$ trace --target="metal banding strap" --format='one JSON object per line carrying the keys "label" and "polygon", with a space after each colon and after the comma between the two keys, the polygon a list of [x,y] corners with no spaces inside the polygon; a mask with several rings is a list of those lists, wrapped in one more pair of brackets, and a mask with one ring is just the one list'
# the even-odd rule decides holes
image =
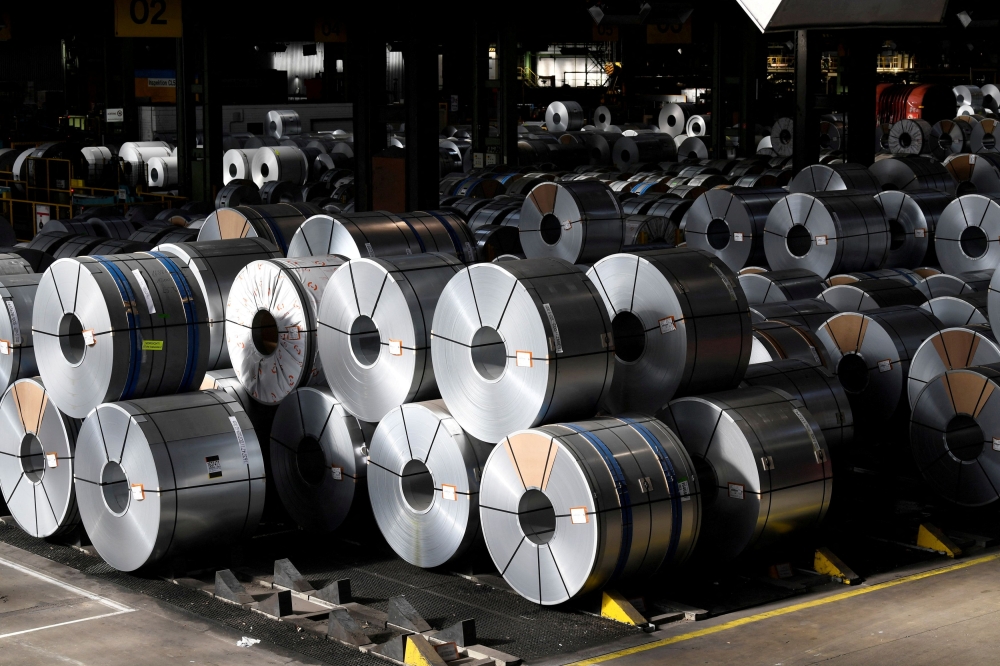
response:
{"label": "metal banding strap", "polygon": [[288,246],[276,222],[267,212],[258,209],[257,211],[268,225],[272,233],[284,256],[287,256],[288,252]]}
{"label": "metal banding strap", "polygon": [[452,195],[457,195],[463,186],[470,181],[474,180],[474,177],[466,177],[460,181],[453,187],[452,191]]}
{"label": "metal banding strap", "polygon": [[[437,219],[442,224],[449,235],[452,241],[456,251],[460,257],[465,255],[465,250],[461,245],[461,240],[459,239],[452,226],[445,217],[440,215],[434,211],[426,211],[431,215]],[[467,261],[474,261],[476,257],[467,257]]]}
{"label": "metal banding strap", "polygon": [[119,290],[123,303],[126,307],[126,315],[128,326],[130,342],[130,350],[129,367],[125,385],[121,394],[118,399],[125,400],[133,396],[138,383],[139,365],[138,361],[141,357],[141,352],[137,327],[137,318],[135,312],[137,302],[129,282],[120,269],[111,261],[104,256],[94,255],[93,257],[111,276]]}
{"label": "metal banding strap", "polygon": [[670,539],[667,552],[664,558],[665,562],[669,561],[674,555],[679,544],[683,518],[683,513],[681,507],[682,498],[680,494],[675,470],[671,460],[659,441],[644,425],[626,417],[619,417],[620,420],[633,427],[647,443],[656,455],[665,475],[670,495],[672,522]]}
{"label": "metal banding strap", "polygon": [[621,508],[623,525],[619,556],[611,579],[616,579],[620,576],[629,557],[632,538],[633,524],[631,503],[626,478],[614,455],[607,447],[605,443],[592,433],[572,423],[561,424],[580,434],[590,442],[602,457],[614,480]]}
{"label": "metal banding strap", "polygon": [[187,333],[188,341],[185,368],[179,387],[179,391],[194,390],[198,386],[192,386],[199,353],[200,341],[200,336],[194,299],[194,294],[186,278],[175,262],[167,256],[159,252],[148,252],[151,256],[155,257],[170,273],[181,296],[187,324]]}
{"label": "metal banding strap", "polygon": [[426,248],[421,237],[419,233],[407,218],[403,216],[400,217],[414,235],[420,247],[421,252],[424,253],[426,252]]}

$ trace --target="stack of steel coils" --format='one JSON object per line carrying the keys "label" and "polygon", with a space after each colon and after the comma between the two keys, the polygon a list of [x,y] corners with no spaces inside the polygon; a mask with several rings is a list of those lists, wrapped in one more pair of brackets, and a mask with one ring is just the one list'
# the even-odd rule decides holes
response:
{"label": "stack of steel coils", "polygon": [[740,273],[738,279],[749,304],[761,304],[815,298],[822,292],[825,286],[822,279],[812,271],[794,268],[778,271],[769,271]]}
{"label": "stack of steel coils", "polygon": [[836,284],[823,291],[817,298],[830,304],[840,312],[865,312],[890,307],[908,305],[919,306],[926,302],[927,298],[919,289],[897,280],[887,279],[867,279],[849,283]]}
{"label": "stack of steel coils", "polygon": [[301,203],[283,203],[249,206],[239,206],[228,208],[220,208],[209,215],[197,235],[198,241],[260,237],[270,242],[287,255],[293,237],[306,219],[322,213],[321,209],[311,204]]}
{"label": "stack of steel coils", "polygon": [[527,258],[555,257],[574,263],[590,263],[621,250],[623,243],[622,209],[612,190],[605,183],[589,181],[540,184],[533,189],[522,205],[519,222],[520,242]]}
{"label": "stack of steel coils", "polygon": [[255,151],[244,149],[232,149],[227,151],[223,156],[223,184],[228,185],[235,180],[252,180],[252,164]]}
{"label": "stack of steel coils", "polygon": [[710,190],[698,198],[684,216],[683,221],[686,241],[690,247],[703,250],[716,255],[732,270],[737,271],[747,266],[760,265],[766,262],[764,250],[764,225],[772,208],[788,194],[783,188],[753,188],[731,187],[732,188]]}

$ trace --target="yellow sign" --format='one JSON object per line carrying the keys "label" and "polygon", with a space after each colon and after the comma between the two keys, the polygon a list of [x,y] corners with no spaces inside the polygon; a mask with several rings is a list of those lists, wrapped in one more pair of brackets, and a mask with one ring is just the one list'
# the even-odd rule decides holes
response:
{"label": "yellow sign", "polygon": [[651,24],[647,25],[647,44],[685,44],[692,43],[692,32],[691,19],[690,17],[682,24]]}
{"label": "yellow sign", "polygon": [[345,24],[341,21],[333,19],[325,19],[321,18],[316,20],[314,38],[316,42],[347,42],[347,32]]}
{"label": "yellow sign", "polygon": [[182,36],[182,21],[181,0],[115,0],[115,35],[119,37],[156,37],[177,38]]}
{"label": "yellow sign", "polygon": [[142,345],[142,351],[162,351],[164,347],[164,340],[143,340]]}

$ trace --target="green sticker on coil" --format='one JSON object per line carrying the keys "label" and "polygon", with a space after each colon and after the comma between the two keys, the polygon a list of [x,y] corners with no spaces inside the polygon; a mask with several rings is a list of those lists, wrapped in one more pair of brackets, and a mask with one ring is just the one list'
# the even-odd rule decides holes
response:
{"label": "green sticker on coil", "polygon": [[164,341],[160,340],[144,340],[142,344],[142,351],[162,351],[164,346]]}

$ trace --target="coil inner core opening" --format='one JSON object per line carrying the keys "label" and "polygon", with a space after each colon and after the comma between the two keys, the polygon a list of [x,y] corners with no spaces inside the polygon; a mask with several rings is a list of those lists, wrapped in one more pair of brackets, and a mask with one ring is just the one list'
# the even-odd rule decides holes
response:
{"label": "coil inner core opening", "polygon": [[868,387],[869,379],[868,367],[864,360],[859,354],[853,353],[848,353],[843,356],[839,362],[837,368],[837,375],[844,389],[849,392],[854,393],[861,393]]}
{"label": "coil inner core opening", "polygon": [[974,418],[967,414],[956,414],[948,423],[944,437],[948,449],[955,457],[964,462],[975,461],[983,451],[985,437],[982,429]]}
{"label": "coil inner core opening", "polygon": [[318,485],[324,480],[328,469],[325,455],[319,442],[316,438],[307,435],[300,440],[296,452],[296,466],[299,474],[304,481],[311,485]]}
{"label": "coil inner core opening", "polygon": [[904,243],[906,239],[906,229],[899,223],[897,219],[889,219],[890,245],[890,250],[893,251],[898,250]]}
{"label": "coil inner core opening", "polygon": [[261,176],[265,178],[269,176],[269,168],[267,164],[261,164],[260,169]]}
{"label": "coil inner core opening", "polygon": [[626,150],[628,149],[623,149],[620,154],[623,161],[625,162],[629,162],[631,158],[630,151]]}
{"label": "coil inner core opening", "polygon": [[553,113],[553,120],[554,124],[560,124],[561,122],[561,114],[557,113]]}
{"label": "coil inner core opening", "polygon": [[556,526],[556,514],[552,503],[542,491],[535,489],[529,489],[521,496],[518,506],[518,521],[521,529],[527,539],[538,546],[548,543],[554,535]]}
{"label": "coil inner core opening", "polygon": [[910,135],[906,132],[902,132],[898,137],[898,141],[899,145],[903,148],[909,148],[912,143],[912,139]]}
{"label": "coil inner core opening", "polygon": [[714,249],[719,250],[725,249],[729,244],[731,235],[728,223],[722,219],[716,218],[711,221],[708,226],[706,232],[707,239],[709,243]]}
{"label": "coil inner core opening", "polygon": [[114,461],[109,461],[104,466],[101,476],[101,484],[105,503],[110,512],[117,516],[123,515],[129,506],[130,498],[130,486],[126,473],[119,463]]}
{"label": "coil inner core opening", "polygon": [[977,226],[968,226],[962,232],[960,238],[960,246],[964,254],[970,258],[975,259],[979,258],[986,254],[988,247],[988,238],[982,228]]}
{"label": "coil inner core opening", "polygon": [[791,143],[792,139],[792,133],[787,129],[782,129],[779,134],[779,139],[782,144],[787,144]]}
{"label": "coil inner core opening", "polygon": [[19,451],[20,463],[25,477],[32,483],[37,483],[41,481],[44,475],[45,469],[45,458],[43,448],[35,433],[27,432],[22,440]]}
{"label": "coil inner core opening", "polygon": [[802,257],[807,255],[812,246],[812,237],[810,233],[804,225],[796,224],[791,227],[787,233],[786,238],[786,245],[789,252],[796,257]]}
{"label": "coil inner core opening", "polygon": [[981,140],[983,147],[991,151],[996,147],[996,138],[992,133],[988,133],[984,134]]}
{"label": "coil inner core opening", "polygon": [[505,342],[496,329],[485,325],[475,333],[472,340],[470,351],[474,367],[484,379],[491,381],[499,379],[506,369],[507,355]]}
{"label": "coil inner core opening", "polygon": [[422,461],[413,458],[404,465],[400,479],[403,497],[408,506],[414,511],[419,513],[428,510],[433,502],[435,493],[434,482],[429,469]]}
{"label": "coil inner core opening", "polygon": [[645,332],[641,320],[633,313],[626,310],[615,315],[612,321],[612,331],[615,343],[615,355],[620,361],[628,363],[638,360],[643,355],[646,339]]}
{"label": "coil inner core opening", "polygon": [[540,223],[539,231],[543,241],[549,245],[555,245],[560,239],[562,230],[562,226],[557,216],[550,213],[544,215]]}
{"label": "coil inner core opening", "polygon": [[269,126],[270,130],[273,132],[277,130],[277,126],[276,121],[271,120]]}
{"label": "coil inner core opening", "polygon": [[[598,122],[602,124],[606,123],[607,119],[606,114],[602,113],[598,115]],[[670,121],[673,121],[673,118],[671,118]]]}
{"label": "coil inner core opening", "polygon": [[702,131],[702,126],[700,123],[696,122],[692,124],[692,130],[695,135],[700,134]]}
{"label": "coil inner core opening", "polygon": [[229,174],[232,178],[237,176],[237,170],[235,164],[230,164],[229,167]]}
{"label": "coil inner core opening", "polygon": [[86,346],[83,334],[83,325],[75,314],[71,313],[67,313],[62,318],[59,325],[60,346],[65,359],[69,363],[75,365],[82,361],[85,351]]}
{"label": "coil inner core opening", "polygon": [[667,124],[672,127],[674,127],[677,123],[677,121],[675,117],[671,115],[672,116],[668,116],[667,120]]}
{"label": "coil inner core opening", "polygon": [[259,310],[254,316],[251,323],[252,333],[252,341],[257,351],[265,356],[273,354],[277,348],[279,337],[277,323],[272,314],[266,310]]}
{"label": "coil inner core opening", "polygon": [[366,367],[370,367],[378,361],[382,349],[380,333],[374,321],[366,315],[361,315],[355,319],[349,332],[352,352],[359,363]]}

